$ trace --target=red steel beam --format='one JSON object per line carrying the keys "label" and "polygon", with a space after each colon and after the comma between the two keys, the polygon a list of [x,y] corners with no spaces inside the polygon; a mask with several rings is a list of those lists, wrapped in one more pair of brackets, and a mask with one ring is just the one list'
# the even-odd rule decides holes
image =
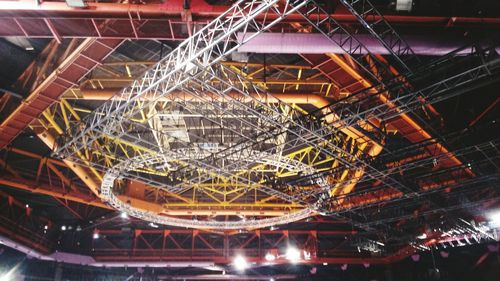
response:
{"label": "red steel beam", "polygon": [[[287,230],[249,230],[244,232],[246,234],[270,235],[283,234],[288,233],[288,235],[310,235],[312,234],[317,235],[340,236],[345,236],[357,234],[358,232],[354,230]],[[196,233],[209,233],[220,234],[220,233],[207,230],[179,229],[171,229],[167,230],[161,229],[136,229],[136,233],[143,234],[147,234],[166,235],[165,231],[168,231],[167,235],[175,234],[192,235]],[[122,233],[122,229],[98,229],[100,234],[109,235],[116,235]],[[226,231],[222,234],[231,235],[237,235],[242,233],[235,231]]]}
{"label": "red steel beam", "polygon": [[[213,256],[209,257],[197,256],[172,256],[152,255],[130,256],[118,255],[114,256],[94,255],[95,261],[106,262],[106,261],[113,262],[133,262],[146,261],[150,262],[159,261],[211,261],[220,264],[232,264],[234,261],[234,257]],[[327,263],[328,264],[390,264],[390,259],[381,257],[379,258],[367,257],[369,258],[351,257],[319,257],[314,259],[298,261],[297,264],[314,264],[318,265]],[[247,257],[247,261],[251,263],[262,264],[269,264],[269,262],[263,258],[258,257],[250,258]],[[278,259],[272,262],[274,264],[290,264],[290,261],[286,259]]]}
{"label": "red steel beam", "polygon": [[[165,39],[176,40],[185,38],[189,33],[179,36],[177,31],[182,24],[183,26],[206,22],[218,16],[228,8],[228,6],[216,5],[209,5],[203,0],[191,0],[189,11],[184,9],[183,0],[170,0],[160,4],[145,4],[99,3],[89,2],[87,9],[76,9],[69,7],[66,3],[45,1],[39,4],[30,0],[22,0],[18,1],[2,1],[0,8],[0,36],[17,36],[45,38],[53,38],[56,33],[62,38],[75,38],[94,37],[117,38]],[[487,28],[493,28],[500,23],[500,18],[454,17],[448,16],[442,17],[428,16],[390,15],[383,15],[391,24],[418,25],[425,25],[444,28],[452,26],[481,26]],[[331,16],[342,23],[357,24],[356,18],[349,11],[339,6]],[[287,18],[286,21],[305,23],[301,15],[295,14]],[[185,22],[185,18],[192,18],[193,22]],[[139,25],[143,25],[141,30],[133,30]],[[186,13],[190,13],[191,17],[183,17]],[[377,17],[367,19],[377,21]],[[50,22],[51,26],[46,24],[46,19]]]}
{"label": "red steel beam", "polygon": [[8,145],[32,122],[40,116],[45,109],[58,100],[61,95],[69,88],[75,86],[79,81],[83,77],[93,69],[105,58],[110,54],[121,44],[122,40],[114,39],[97,39],[87,38],[70,54],[66,58],[45,80],[40,83],[11,115],[4,120],[0,126],[0,150]]}

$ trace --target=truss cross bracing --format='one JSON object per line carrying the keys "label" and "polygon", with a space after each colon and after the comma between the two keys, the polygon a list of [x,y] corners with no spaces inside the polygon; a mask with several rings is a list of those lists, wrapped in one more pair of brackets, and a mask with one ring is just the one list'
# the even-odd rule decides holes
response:
{"label": "truss cross bracing", "polygon": [[[403,56],[413,58],[413,52],[366,0],[360,8],[358,1],[342,1],[358,19],[390,52],[403,69],[406,77],[395,76],[386,64],[373,55],[347,30],[332,18],[315,1],[264,1],[239,1],[219,17],[191,36],[130,86],[82,120],[75,120],[60,140],[56,155],[91,166],[105,173],[99,196],[116,208],[137,217],[154,222],[186,227],[232,229],[262,227],[294,221],[331,207],[327,202],[334,189],[352,185],[367,179],[378,180],[386,187],[391,187],[406,193],[406,198],[415,191],[394,176],[394,170],[377,167],[372,161],[381,152],[383,137],[377,134],[365,134],[362,124],[368,119],[375,118],[383,122],[421,106],[421,98],[430,103],[447,97],[448,90],[477,79],[486,77],[499,68],[496,61],[485,60],[462,73],[457,73],[414,90],[404,86],[414,75]],[[262,90],[243,75],[219,64],[234,50],[296,11],[301,14],[311,25],[338,45],[358,63],[360,70],[377,85],[349,97],[344,101],[322,108],[313,114],[305,114],[293,104],[284,102]],[[174,194],[194,193],[204,184],[243,186],[244,192],[232,200],[252,200],[259,202],[280,200],[296,206],[281,216],[244,221],[192,220],[175,218],[162,215],[162,209],[153,210],[124,202],[116,193],[125,185],[123,179],[139,181]],[[312,149],[319,161],[330,158],[333,163],[327,177],[320,172],[321,167],[316,167],[298,158],[293,149]],[[368,25],[365,18],[374,12],[382,20]],[[297,174],[310,180],[302,185],[291,184]],[[373,105],[371,97],[384,96],[386,103]],[[488,58],[490,49],[474,50]],[[219,200],[213,190],[205,193],[215,200]],[[366,61],[357,55],[362,50],[369,57]],[[339,41],[335,41],[333,34],[341,34]],[[383,27],[382,34],[378,34],[379,26]],[[277,172],[287,176],[280,179]],[[254,191],[253,197],[247,190]]]}

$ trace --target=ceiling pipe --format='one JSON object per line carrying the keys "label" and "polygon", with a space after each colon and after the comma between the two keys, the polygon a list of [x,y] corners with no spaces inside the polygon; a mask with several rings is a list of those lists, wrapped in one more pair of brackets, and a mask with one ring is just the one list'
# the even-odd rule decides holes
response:
{"label": "ceiling pipe", "polygon": [[[323,54],[327,53],[340,54],[345,54],[344,50],[324,36],[323,34],[309,33],[262,33],[249,41],[238,48],[238,52],[255,53],[292,54]],[[466,38],[435,36],[402,36],[416,55],[433,56],[443,56],[464,46],[469,43]],[[369,34],[359,34],[354,37],[363,45],[367,47],[359,51],[365,55],[367,50],[372,54],[390,55],[389,51],[375,38]],[[252,36],[252,34],[244,34],[240,33],[237,40],[242,41],[245,36]],[[457,54],[469,54],[472,49],[466,48]],[[340,34],[333,34],[334,41],[341,41]],[[500,46],[495,50],[500,53]]]}

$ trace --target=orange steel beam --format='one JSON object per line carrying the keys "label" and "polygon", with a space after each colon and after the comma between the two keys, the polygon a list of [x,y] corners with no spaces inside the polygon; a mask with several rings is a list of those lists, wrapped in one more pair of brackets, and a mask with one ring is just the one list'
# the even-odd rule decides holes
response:
{"label": "orange steel beam", "polygon": [[[92,176],[90,171],[68,159],[61,160],[66,164],[66,166],[72,170],[90,189],[94,194],[99,195],[100,184],[96,178],[96,175]],[[57,145],[55,137],[51,135],[48,131],[37,132],[37,136],[52,150],[57,149]]]}
{"label": "orange steel beam", "polygon": [[500,103],[500,98],[498,98],[494,101],[481,113],[469,123],[469,127],[470,127],[474,126],[477,122],[496,106],[499,101]]}
{"label": "orange steel beam", "polygon": [[53,186],[44,185],[36,183],[36,182],[24,179],[16,179],[9,177],[0,177],[0,185],[4,185],[9,187],[27,191],[32,193],[45,195],[50,196],[61,199],[102,208],[111,209],[109,206],[101,202],[98,198],[91,196],[87,194],[80,193],[73,191],[68,192],[63,190],[58,190]]}
{"label": "orange steel beam", "polygon": [[40,83],[36,87],[21,103],[0,125],[0,149],[5,147],[15,138],[48,107],[55,102],[67,89],[76,85],[80,79],[94,68],[103,59],[117,48],[121,44],[121,40],[112,39],[96,40],[98,39],[87,38],[79,45],[59,64],[57,68],[53,71]]}
{"label": "orange steel beam", "polygon": [[[411,126],[414,130],[411,135],[405,135],[411,142],[418,142],[427,140],[433,137],[407,114],[403,113],[398,116],[408,125]],[[330,53],[326,55],[340,66],[345,71],[366,88],[372,89],[373,93],[377,93],[376,89],[373,89],[373,84],[363,77],[338,55]],[[449,152],[449,150],[439,143],[433,143],[435,144],[430,144],[426,147],[429,153],[435,155],[439,155],[444,154],[449,156],[443,159],[442,164],[447,167],[462,165],[462,162],[455,156]],[[377,95],[380,101],[392,108],[397,108],[397,105],[391,102],[387,96],[386,92],[381,94]],[[402,129],[397,123],[390,124],[398,129]],[[473,173],[468,170],[470,174]]]}
{"label": "orange steel beam", "polygon": [[[397,77],[401,75],[400,74],[398,70],[389,64],[387,60],[381,55],[376,53],[375,57],[387,66],[391,72],[392,73]],[[435,107],[431,104],[425,104],[425,100],[425,99],[419,96],[418,99],[423,103],[424,103],[426,108],[435,116],[439,118],[441,121],[442,124],[443,122],[442,117]],[[406,85],[410,87],[412,86],[408,83],[408,82],[405,77],[401,76],[401,78],[405,84]]]}

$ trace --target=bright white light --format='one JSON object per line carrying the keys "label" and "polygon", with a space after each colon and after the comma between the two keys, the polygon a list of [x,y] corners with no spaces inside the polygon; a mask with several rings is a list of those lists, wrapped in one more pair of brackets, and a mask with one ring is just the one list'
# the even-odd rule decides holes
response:
{"label": "bright white light", "polygon": [[11,281],[13,280],[11,275],[13,275],[10,272],[0,277],[0,281]]}
{"label": "bright white light", "polygon": [[326,266],[329,264],[326,262],[324,262],[323,265]]}
{"label": "bright white light", "polygon": [[10,281],[17,280],[17,278],[15,278],[17,274],[16,272],[19,266],[19,264],[18,264],[12,268],[7,272],[0,276],[0,281]]}
{"label": "bright white light", "polygon": [[488,215],[488,219],[490,220],[490,226],[493,227],[500,227],[500,211],[497,212],[493,213],[492,213]]}
{"label": "bright white light", "polygon": [[235,268],[239,271],[243,271],[249,267],[249,265],[245,258],[243,256],[239,255],[234,259],[233,263]]}
{"label": "bright white light", "polygon": [[120,216],[122,219],[127,219],[128,218],[128,214],[126,212],[122,212],[121,211]]}
{"label": "bright white light", "polygon": [[98,232],[94,232],[92,237],[94,238],[92,239],[99,239],[100,236]]}
{"label": "bright white light", "polygon": [[151,227],[156,228],[160,227],[158,225],[152,222],[150,222],[149,225]]}
{"label": "bright white light", "polygon": [[26,204],[25,207],[28,208],[29,208],[29,204]]}
{"label": "bright white light", "polygon": [[46,230],[48,230],[48,225],[45,225],[44,228]]}
{"label": "bright white light", "polygon": [[285,255],[288,260],[292,262],[296,262],[300,260],[301,256],[300,252],[297,248],[293,247],[288,247]]}
{"label": "bright white light", "polygon": [[275,279],[274,278],[270,278],[269,281],[275,281]]}
{"label": "bright white light", "polygon": [[422,240],[427,238],[427,234],[425,233],[420,234],[422,235],[417,236],[417,238]]}
{"label": "bright white light", "polygon": [[61,228],[62,231],[64,231],[68,228],[64,225],[62,225]]}
{"label": "bright white light", "polygon": [[271,262],[275,260],[276,258],[276,256],[271,253],[267,252],[269,253],[266,253],[265,258],[266,261]]}

